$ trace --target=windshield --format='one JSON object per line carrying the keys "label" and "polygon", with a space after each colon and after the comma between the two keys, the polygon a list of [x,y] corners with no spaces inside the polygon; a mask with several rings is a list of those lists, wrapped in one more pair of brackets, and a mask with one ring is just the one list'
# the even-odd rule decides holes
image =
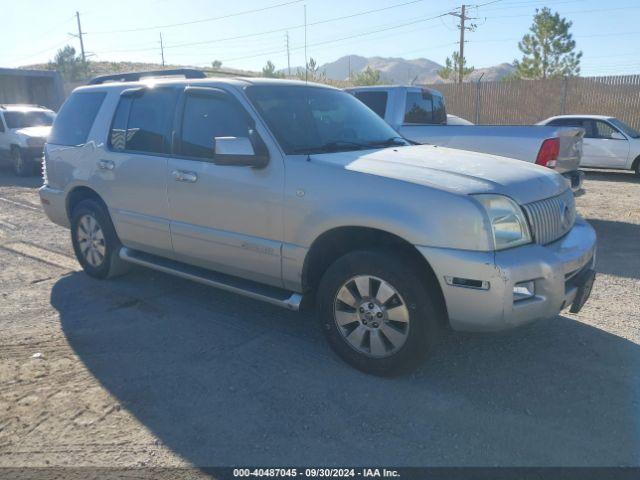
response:
{"label": "windshield", "polygon": [[53,112],[39,111],[30,111],[26,112],[14,111],[9,111],[4,113],[6,123],[8,128],[13,129],[41,126],[51,126],[55,116]]}
{"label": "windshield", "polygon": [[624,122],[619,120],[616,118],[612,118],[608,121],[616,127],[621,130],[627,135],[633,138],[640,138],[640,132],[639,132],[628,125]]}
{"label": "windshield", "polygon": [[288,154],[302,154],[378,148],[395,145],[402,146],[409,144],[377,115],[353,96],[345,92],[326,88],[309,86],[270,86],[251,86],[246,89],[248,97],[262,116],[284,150]]}

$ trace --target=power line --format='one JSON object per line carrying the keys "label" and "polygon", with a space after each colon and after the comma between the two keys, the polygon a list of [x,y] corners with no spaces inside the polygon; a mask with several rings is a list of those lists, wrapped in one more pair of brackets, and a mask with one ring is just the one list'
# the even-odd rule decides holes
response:
{"label": "power line", "polygon": [[88,32],[91,34],[101,34],[124,33],[136,32],[153,30],[171,28],[202,23],[220,20],[244,15],[248,14],[261,12],[272,9],[299,3],[306,0],[292,0],[278,4],[260,8],[242,11],[226,15],[184,22],[146,27],[106,31],[102,31]]}
{"label": "power line", "polygon": [[[185,47],[196,46],[217,43],[225,41],[243,39],[275,33],[280,33],[304,28],[304,23],[292,26],[259,32],[258,32],[201,41],[181,43],[170,45],[166,45],[165,49]],[[307,23],[307,27],[311,27],[342,20],[348,19],[401,7],[423,2],[428,0],[413,0],[381,8],[362,11],[347,15],[339,16],[313,22]],[[153,48],[145,48],[143,49],[125,49],[102,51],[100,53],[137,52],[156,50]]]}

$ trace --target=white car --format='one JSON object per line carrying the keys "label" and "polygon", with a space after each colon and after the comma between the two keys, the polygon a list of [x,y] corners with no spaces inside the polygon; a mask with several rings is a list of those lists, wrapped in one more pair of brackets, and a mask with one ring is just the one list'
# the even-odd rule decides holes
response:
{"label": "white car", "polygon": [[26,176],[40,173],[44,145],[51,129],[55,115],[53,111],[41,106],[33,105],[11,104],[13,105],[0,105],[0,158],[13,166],[15,173],[19,176]]}
{"label": "white car", "polygon": [[583,153],[580,166],[588,167],[633,170],[640,177],[640,133],[622,121],[614,117],[598,115],[564,115],[549,118],[539,123],[541,125],[566,126],[576,126],[584,128],[585,132],[583,143]]}
{"label": "white car", "polygon": [[475,125],[471,122],[461,117],[455,115],[449,114],[447,114],[447,125]]}

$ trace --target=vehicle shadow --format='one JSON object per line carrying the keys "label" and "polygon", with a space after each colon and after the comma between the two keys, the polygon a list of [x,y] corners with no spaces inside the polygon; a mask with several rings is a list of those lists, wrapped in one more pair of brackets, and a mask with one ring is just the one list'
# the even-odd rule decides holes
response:
{"label": "vehicle shadow", "polygon": [[589,218],[586,220],[593,226],[596,231],[599,245],[597,255],[596,270],[603,273],[630,278],[640,279],[640,273],[636,262],[629,259],[640,258],[640,224]]}
{"label": "vehicle shadow", "polygon": [[44,183],[41,175],[37,175],[26,177],[20,177],[16,175],[11,167],[3,165],[0,168],[0,187],[7,186],[16,186],[38,188]]}
{"label": "vehicle shadow", "polygon": [[99,382],[167,447],[196,466],[269,465],[625,465],[638,464],[640,441],[638,407],[640,348],[633,342],[563,316],[503,334],[481,335],[447,334],[425,364],[412,374],[389,379],[365,375],[340,362],[329,350],[309,313],[295,313],[154,272],[138,270],[116,281],[98,282],[78,272],[62,278],[53,286],[50,302],[57,309],[68,343]]}
{"label": "vehicle shadow", "polygon": [[610,170],[590,169],[580,168],[586,173],[586,180],[591,181],[591,180],[600,181],[632,183],[640,183],[640,179],[633,171],[619,170]]}

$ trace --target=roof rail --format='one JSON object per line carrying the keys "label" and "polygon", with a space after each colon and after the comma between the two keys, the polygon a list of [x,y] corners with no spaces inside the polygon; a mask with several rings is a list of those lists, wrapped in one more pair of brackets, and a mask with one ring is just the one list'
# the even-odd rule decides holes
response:
{"label": "roof rail", "polygon": [[205,73],[199,70],[193,69],[169,69],[167,70],[160,70],[136,72],[122,73],[98,76],[92,79],[87,83],[90,85],[96,85],[108,82],[125,82],[138,81],[143,78],[152,77],[181,76],[187,79],[197,79],[206,78]]}
{"label": "roof rail", "polygon": [[7,107],[32,107],[45,109],[50,110],[48,107],[36,104],[21,103],[17,103],[15,104],[0,104],[0,109],[7,109]]}

